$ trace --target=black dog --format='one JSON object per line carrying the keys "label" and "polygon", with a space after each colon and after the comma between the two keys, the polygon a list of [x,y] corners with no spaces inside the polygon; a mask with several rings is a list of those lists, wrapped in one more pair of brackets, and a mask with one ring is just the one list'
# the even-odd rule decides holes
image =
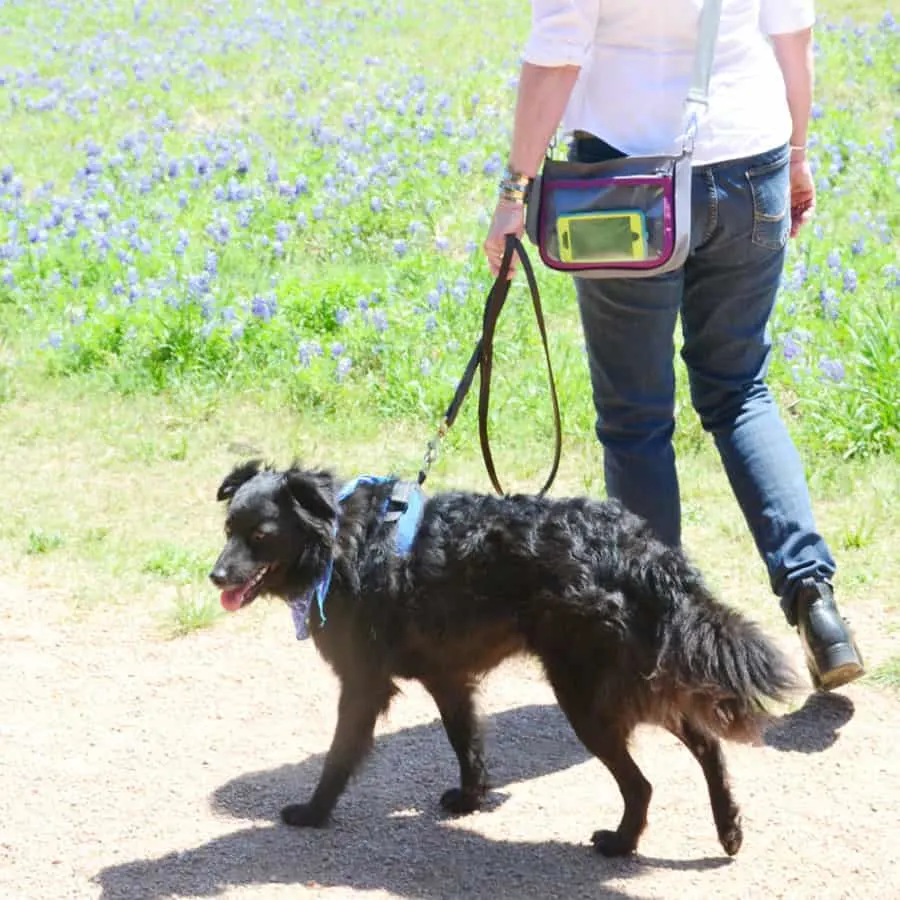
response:
{"label": "black dog", "polygon": [[789,663],[756,626],[715,600],[683,554],[655,540],[644,523],[616,503],[447,493],[429,498],[410,552],[397,552],[394,523],[383,516],[394,483],[360,484],[339,502],[339,483],[329,473],[292,467],[281,473],[252,462],[236,468],[219,487],[218,500],[229,500],[226,524],[227,543],[210,576],[228,610],[238,609],[263,592],[292,601],[310,595],[310,589],[334,569],[322,616],[315,601],[309,608],[309,628],[317,648],[341,681],[338,723],[319,783],[309,803],[285,806],[282,821],[295,826],[324,826],[352,774],[372,745],[374,726],[397,692],[393,678],[418,679],[433,696],[460,766],[460,785],[440,797],[444,809],[461,814],[478,809],[488,787],[473,699],[476,680],[513,654],[528,653],[540,660],[561,707],[583,744],[608,766],[622,794],[625,812],[616,831],[596,831],[592,843],[605,856],[633,853],[644,828],[652,788],[628,752],[629,735],[640,722],[661,725],[677,736],[696,757],[705,775],[718,836],[727,854],[737,853],[742,840],[739,810],[731,795],[720,738],[752,742],[758,738],[765,700],[782,700],[797,682]]}

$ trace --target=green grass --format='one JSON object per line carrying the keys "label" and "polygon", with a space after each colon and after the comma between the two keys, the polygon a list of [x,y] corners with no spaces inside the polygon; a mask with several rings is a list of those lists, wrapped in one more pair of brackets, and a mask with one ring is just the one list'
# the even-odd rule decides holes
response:
{"label": "green grass", "polygon": [[[174,1],[145,4],[66,2],[53,23],[34,0],[0,3],[0,168],[13,167],[0,200],[0,247],[18,247],[0,259],[0,474],[10,489],[0,524],[0,554],[24,580],[63,587],[78,609],[150,612],[166,634],[184,634],[219,621],[219,606],[204,581],[222,534],[214,487],[234,460],[259,453],[282,463],[295,455],[351,473],[362,467],[413,475],[477,336],[489,278],[479,251],[497,176],[492,168],[506,151],[519,53],[528,25],[527,11],[479,0],[426,4],[404,13],[396,0],[320,4],[236,1],[211,7]],[[896,508],[900,498],[900,346],[898,160],[895,127],[897,32],[883,25],[884,4],[830,2],[818,31],[818,83],[811,149],[821,187],[816,222],[792,245],[772,332],[774,346],[770,381],[804,457],[821,526],[840,555],[839,589],[855,609],[883,611],[899,591]],[[717,587],[773,624],[780,619],[743,521],[691,405],[679,362],[677,447],[688,545]],[[551,457],[550,411],[542,355],[523,281],[518,280],[497,333],[491,433],[501,479],[511,489],[533,489],[541,483]],[[564,460],[556,490],[603,495],[602,469],[578,318],[570,281],[539,269],[563,414]],[[470,398],[447,440],[428,486],[488,489],[478,450],[474,399]],[[33,74],[22,87],[12,73],[20,68]]]}
{"label": "green grass", "polygon": [[62,535],[54,532],[48,532],[41,529],[33,529],[29,531],[26,553],[34,555],[48,553],[61,547],[64,543],[64,539]]}
{"label": "green grass", "polygon": [[895,655],[877,667],[870,675],[870,680],[879,685],[895,689],[900,689],[900,655]]}
{"label": "green grass", "polygon": [[214,597],[199,597],[179,592],[165,620],[165,632],[172,638],[183,637],[199,630],[212,627],[223,617],[224,613]]}

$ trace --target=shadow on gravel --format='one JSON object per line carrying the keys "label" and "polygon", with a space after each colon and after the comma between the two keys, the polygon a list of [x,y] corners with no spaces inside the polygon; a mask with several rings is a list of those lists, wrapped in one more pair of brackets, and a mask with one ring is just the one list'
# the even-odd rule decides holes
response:
{"label": "shadow on gravel", "polygon": [[843,695],[832,693],[815,693],[810,695],[800,709],[781,718],[767,730],[764,739],[766,745],[783,752],[812,753],[823,752],[835,744],[840,736],[840,729],[849,722],[856,710],[851,699]]}
{"label": "shadow on gravel", "polygon": [[[374,750],[337,805],[336,816],[349,802],[356,808],[371,807],[373,797],[383,815],[414,809],[441,819],[438,799],[445,789],[458,785],[458,763],[439,720],[428,724],[376,736]],[[593,758],[575,736],[567,720],[555,705],[528,705],[483,717],[486,762],[493,791],[486,804],[489,810],[502,804],[507,796],[496,790],[513,782],[526,781],[571,768]],[[212,795],[211,804],[215,810],[238,818],[276,820],[283,804],[308,800],[318,782],[325,753],[312,755],[297,764],[259,772],[251,772],[223,785]]]}
{"label": "shadow on gravel", "polygon": [[[443,789],[456,783],[456,761],[439,722],[378,736],[371,759],[339,802],[332,825],[324,830],[295,829],[271,824],[283,803],[306,799],[314,788],[322,763],[322,754],[270,771],[252,773],[222,785],[210,798],[214,810],[238,818],[268,821],[219,837],[200,846],[154,859],[137,860],[106,868],[93,879],[102,887],[102,900],[152,900],[156,898],[221,896],[240,886],[294,885],[297,893],[329,887],[388,892],[396,896],[434,900],[441,898],[543,900],[581,898],[639,900],[641,894],[605,887],[608,879],[639,878],[657,868],[704,871],[730,863],[727,859],[667,860],[639,856],[624,860],[600,859],[586,842],[581,846],[557,841],[513,842],[492,839],[467,830],[466,821],[443,818],[437,801]],[[590,758],[555,705],[531,705],[485,718],[487,757],[494,788],[547,775],[582,763]],[[598,826],[613,826],[621,809],[598,810]],[[552,829],[553,809],[541,810]],[[494,792],[494,805],[503,800],[502,792]]]}

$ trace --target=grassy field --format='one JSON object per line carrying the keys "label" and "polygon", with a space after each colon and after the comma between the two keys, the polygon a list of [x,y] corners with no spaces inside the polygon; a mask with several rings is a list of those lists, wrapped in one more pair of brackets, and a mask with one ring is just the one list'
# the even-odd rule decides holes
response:
{"label": "grassy field", "polygon": [[[80,611],[133,602],[155,612],[165,633],[178,633],[215,621],[218,607],[204,580],[220,535],[220,513],[213,501],[216,484],[233,461],[255,451],[282,461],[293,456],[355,470],[414,472],[476,337],[489,276],[478,252],[506,144],[528,6],[473,0],[427,4],[413,12],[401,0],[305,2],[62,2],[49,17],[37,2],[0,0],[0,471],[7,487],[0,527],[0,557],[23,581],[63,592]],[[883,4],[824,3],[817,48],[818,85],[811,147],[821,198],[815,224],[793,243],[773,333],[772,383],[808,465],[817,511],[840,561],[840,592],[884,623],[881,681],[897,683],[891,623],[899,603],[897,502],[900,497],[900,267],[898,257],[900,167],[896,131],[898,28]],[[691,413],[680,369],[678,449],[689,547],[722,590],[776,621],[764,574],[708,442]],[[536,488],[551,458],[549,406],[539,347],[522,284],[517,283],[498,334],[492,431],[505,484]],[[602,494],[602,477],[577,314],[568,280],[540,272],[564,417],[564,463],[557,489]],[[451,434],[429,484],[486,488],[470,401]]]}

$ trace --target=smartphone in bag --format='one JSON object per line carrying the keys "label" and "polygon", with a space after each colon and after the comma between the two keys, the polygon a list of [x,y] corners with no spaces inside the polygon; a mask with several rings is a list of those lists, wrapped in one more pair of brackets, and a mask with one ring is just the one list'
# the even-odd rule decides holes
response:
{"label": "smartphone in bag", "polygon": [[621,263],[645,261],[648,257],[646,218],[641,210],[630,209],[601,212],[585,212],[560,215],[557,220],[557,230],[560,260],[565,263]]}

